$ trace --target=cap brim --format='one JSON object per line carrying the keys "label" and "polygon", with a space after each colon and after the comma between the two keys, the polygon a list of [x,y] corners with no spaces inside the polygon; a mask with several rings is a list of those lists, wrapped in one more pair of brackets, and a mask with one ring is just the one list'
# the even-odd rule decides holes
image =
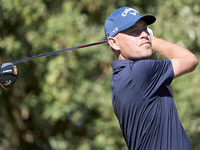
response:
{"label": "cap brim", "polygon": [[145,15],[140,18],[142,19],[147,23],[145,24],[149,25],[155,22],[156,20],[156,18],[152,15]]}
{"label": "cap brim", "polygon": [[141,18],[137,18],[137,20],[132,20],[122,28],[118,31],[120,32],[129,28],[132,26],[141,19],[144,20],[147,25],[153,24],[156,20],[156,18],[152,15],[145,15],[143,16],[139,17]]}

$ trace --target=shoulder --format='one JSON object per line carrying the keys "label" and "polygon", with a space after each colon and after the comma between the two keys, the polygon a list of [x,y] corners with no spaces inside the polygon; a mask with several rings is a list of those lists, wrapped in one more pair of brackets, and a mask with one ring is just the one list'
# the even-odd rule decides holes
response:
{"label": "shoulder", "polygon": [[133,67],[139,70],[144,70],[148,71],[148,70],[152,71],[152,69],[155,70],[157,70],[164,67],[165,68],[173,67],[172,66],[172,64],[170,60],[139,60],[141,61],[136,61],[134,66]]}
{"label": "shoulder", "polygon": [[145,73],[149,72],[154,73],[152,72],[162,71],[166,72],[168,70],[172,69],[172,65],[171,60],[140,60],[136,61],[128,60],[115,60],[111,65],[114,73],[115,72],[119,72],[123,70],[128,70],[135,73]]}
{"label": "shoulder", "polygon": [[171,76],[173,76],[173,71],[172,64],[170,60],[140,60],[142,61],[137,61],[131,66],[130,67],[130,75],[139,78],[144,78],[148,79],[156,76],[160,76],[160,77],[164,75]]}

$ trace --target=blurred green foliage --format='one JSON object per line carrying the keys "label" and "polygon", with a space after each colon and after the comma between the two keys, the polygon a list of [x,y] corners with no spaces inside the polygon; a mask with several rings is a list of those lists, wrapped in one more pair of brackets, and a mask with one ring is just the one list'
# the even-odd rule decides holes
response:
{"label": "blurred green foliage", "polygon": [[[114,54],[110,51],[107,44],[77,50],[33,60],[23,63],[18,64],[19,74],[18,78],[13,88],[8,91],[0,89],[0,150],[64,150],[68,149],[73,150],[126,150],[127,148],[122,136],[122,134],[112,108],[110,82],[112,71],[110,64],[115,58]],[[199,59],[200,55],[200,0],[149,0],[97,0],[0,0],[0,63],[13,61],[57,50],[80,45],[104,40],[104,23],[107,17],[116,9],[122,6],[129,6],[135,8],[142,14],[154,14],[157,18],[157,22],[150,26],[154,31],[156,36],[178,44],[187,48],[196,54]],[[181,77],[175,80],[172,85],[174,90],[175,101],[181,121],[190,139],[194,150],[200,149],[200,75],[199,66],[194,72]]]}

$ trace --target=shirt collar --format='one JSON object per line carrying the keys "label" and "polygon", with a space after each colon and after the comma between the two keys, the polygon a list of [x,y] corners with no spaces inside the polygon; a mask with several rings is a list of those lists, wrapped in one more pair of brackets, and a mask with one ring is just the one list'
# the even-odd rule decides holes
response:
{"label": "shirt collar", "polygon": [[111,63],[111,68],[112,66],[113,71],[118,67],[122,67],[127,65],[129,63],[134,61],[130,60],[115,60],[115,61]]}

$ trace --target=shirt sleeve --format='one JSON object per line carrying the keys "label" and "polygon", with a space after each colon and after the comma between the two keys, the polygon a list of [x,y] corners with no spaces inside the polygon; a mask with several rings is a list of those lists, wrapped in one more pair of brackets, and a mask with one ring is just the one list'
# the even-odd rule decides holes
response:
{"label": "shirt sleeve", "polygon": [[133,65],[132,72],[134,72],[134,75],[133,75],[135,79],[138,79],[137,83],[137,87],[139,90],[144,92],[143,94],[147,96],[156,92],[161,88],[164,86],[166,89],[166,85],[170,85],[173,79],[174,75],[173,69],[172,65],[171,60],[148,60],[144,61],[139,61],[134,64],[136,65]]}

